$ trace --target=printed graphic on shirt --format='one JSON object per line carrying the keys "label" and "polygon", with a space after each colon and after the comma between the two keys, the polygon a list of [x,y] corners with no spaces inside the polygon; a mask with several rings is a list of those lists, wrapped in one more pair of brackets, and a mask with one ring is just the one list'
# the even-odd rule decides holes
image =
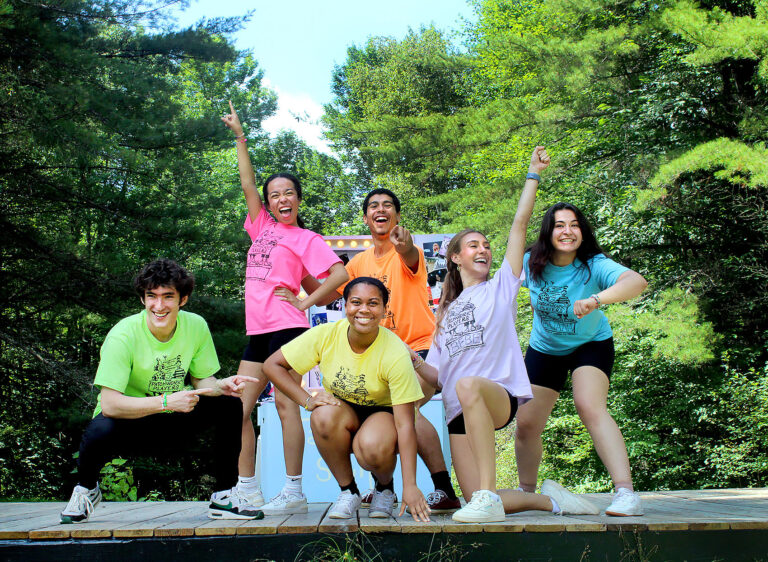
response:
{"label": "printed graphic on shirt", "polygon": [[476,323],[474,313],[476,306],[471,302],[456,301],[454,305],[449,308],[446,319],[444,323],[446,334],[445,338],[448,351],[451,358],[470,348],[481,347],[484,345],[484,327]]}
{"label": "printed graphic on shirt", "polygon": [[396,332],[397,330],[395,319],[395,317],[390,308],[390,304],[392,300],[391,289],[388,283],[388,276],[385,274],[372,273],[370,276],[379,280],[384,284],[387,289],[388,295],[389,297],[387,302],[385,315],[381,325],[390,330]]}
{"label": "printed graphic on shirt", "polygon": [[183,368],[181,355],[170,357],[164,355],[156,357],[154,371],[148,385],[148,392],[155,394],[167,393],[179,391],[183,389],[186,372]]}
{"label": "printed graphic on shirt", "polygon": [[369,393],[365,386],[365,374],[361,373],[356,377],[351,374],[350,370],[341,366],[330,386],[331,392],[336,396],[344,400],[361,405],[375,405],[374,401],[368,398]]}
{"label": "printed graphic on shirt", "polygon": [[572,304],[567,295],[568,286],[547,285],[543,287],[538,298],[536,308],[539,313],[544,330],[552,334],[565,335],[572,335],[576,333],[576,325],[577,319],[569,317],[569,312],[572,308]]}
{"label": "printed graphic on shirt", "polygon": [[247,256],[246,278],[264,281],[269,274],[272,268],[272,264],[270,258],[270,254],[283,236],[279,235],[272,229],[267,229],[257,238],[253,242]]}

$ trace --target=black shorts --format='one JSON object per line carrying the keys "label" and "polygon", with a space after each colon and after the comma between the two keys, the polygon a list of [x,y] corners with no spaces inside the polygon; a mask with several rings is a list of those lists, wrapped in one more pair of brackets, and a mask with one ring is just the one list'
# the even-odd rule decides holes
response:
{"label": "black shorts", "polygon": [[529,379],[531,384],[549,388],[561,393],[565,385],[568,375],[578,368],[584,366],[596,367],[606,374],[609,380],[614,362],[614,349],[613,338],[605,340],[588,342],[580,346],[569,354],[560,356],[543,353],[528,346],[525,357],[525,363]]}
{"label": "black shorts", "polygon": [[393,407],[389,406],[381,406],[375,405],[373,406],[361,405],[344,400],[340,398],[338,399],[350,406],[358,417],[359,424],[361,427],[366,419],[375,413],[380,412],[386,412],[393,415]]}
{"label": "black shorts", "polygon": [[[463,412],[447,424],[449,434],[466,434]],[[508,420],[501,426],[494,429],[498,430],[502,429],[509,425],[515,417],[518,407],[518,403],[517,398],[513,396],[507,391],[510,403],[510,414]]]}
{"label": "black shorts", "polygon": [[251,362],[262,363],[273,353],[289,342],[308,330],[308,328],[301,327],[299,328],[290,328],[262,334],[251,335],[248,344],[243,353],[242,360]]}

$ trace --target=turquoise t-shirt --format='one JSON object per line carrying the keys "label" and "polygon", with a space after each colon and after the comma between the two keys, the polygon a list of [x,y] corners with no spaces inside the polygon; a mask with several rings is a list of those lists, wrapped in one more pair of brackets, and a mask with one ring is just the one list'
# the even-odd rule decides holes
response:
{"label": "turquoise t-shirt", "polygon": [[531,279],[528,264],[530,253],[525,254],[523,263],[524,275],[523,285],[529,289],[531,303],[534,310],[533,326],[529,342],[531,347],[540,352],[552,355],[566,355],[585,343],[592,341],[603,341],[613,336],[609,322],[601,310],[596,310],[580,319],[576,318],[573,311],[574,302],[584,299],[615,284],[621,274],[629,269],[608,258],[603,254],[598,254],[589,260],[589,270],[578,258],[570,265],[560,267],[548,262],[544,270],[542,282],[535,282]]}
{"label": "turquoise t-shirt", "polygon": [[[161,342],[154,337],[147,326],[146,310],[119,321],[110,331],[101,348],[99,365],[94,381],[94,386],[111,388],[128,396],[137,397],[153,396],[183,390],[187,373],[196,378],[201,379],[213,375],[220,367],[210,331],[205,320],[201,316],[183,311],[178,313],[176,330],[169,341]],[[100,395],[93,416],[101,412]]]}

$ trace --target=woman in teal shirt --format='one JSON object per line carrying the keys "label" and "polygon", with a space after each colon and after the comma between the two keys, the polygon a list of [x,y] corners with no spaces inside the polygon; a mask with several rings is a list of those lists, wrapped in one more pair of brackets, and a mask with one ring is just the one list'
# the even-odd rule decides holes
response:
{"label": "woman in teal shirt", "polygon": [[515,446],[520,486],[526,492],[535,491],[542,450],[541,434],[570,371],[576,410],[591,436],[597,452],[612,479],[617,493],[605,514],[620,516],[635,516],[643,514],[640,498],[634,491],[626,447],[621,431],[607,409],[607,397],[614,356],[612,332],[606,317],[599,309],[601,305],[620,302],[637,297],[648,284],[641,275],[613,261],[604,255],[585,216],[577,207],[566,203],[556,203],[545,213],[538,239],[524,258],[524,286],[529,288],[535,318],[525,361],[535,398],[520,408],[517,417]]}

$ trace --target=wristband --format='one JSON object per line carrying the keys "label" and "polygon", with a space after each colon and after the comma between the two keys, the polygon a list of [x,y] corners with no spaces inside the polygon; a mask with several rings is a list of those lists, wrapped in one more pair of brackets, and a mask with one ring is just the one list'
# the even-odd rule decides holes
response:
{"label": "wristband", "polygon": [[247,140],[245,136],[244,135],[241,137],[236,137],[236,145],[237,143],[241,143],[245,144]]}
{"label": "wristband", "polygon": [[423,366],[425,362],[424,359],[417,355],[415,360],[413,362],[412,361],[414,370],[416,371]]}
{"label": "wristband", "polygon": [[312,397],[312,395],[308,395],[308,396],[303,407],[304,407],[305,410],[308,410],[308,404]]}
{"label": "wristband", "polygon": [[167,413],[167,412],[171,411],[167,409],[167,395],[168,394],[164,393],[161,395],[162,399],[162,404],[163,412]]}
{"label": "wristband", "polygon": [[594,299],[597,305],[597,308],[600,308],[601,304],[601,301],[598,295],[597,294],[593,294],[589,296],[591,297],[590,298]]}
{"label": "wristband", "polygon": [[540,175],[532,172],[528,172],[526,176],[526,180],[529,179],[535,180],[539,182],[541,182],[541,178]]}

